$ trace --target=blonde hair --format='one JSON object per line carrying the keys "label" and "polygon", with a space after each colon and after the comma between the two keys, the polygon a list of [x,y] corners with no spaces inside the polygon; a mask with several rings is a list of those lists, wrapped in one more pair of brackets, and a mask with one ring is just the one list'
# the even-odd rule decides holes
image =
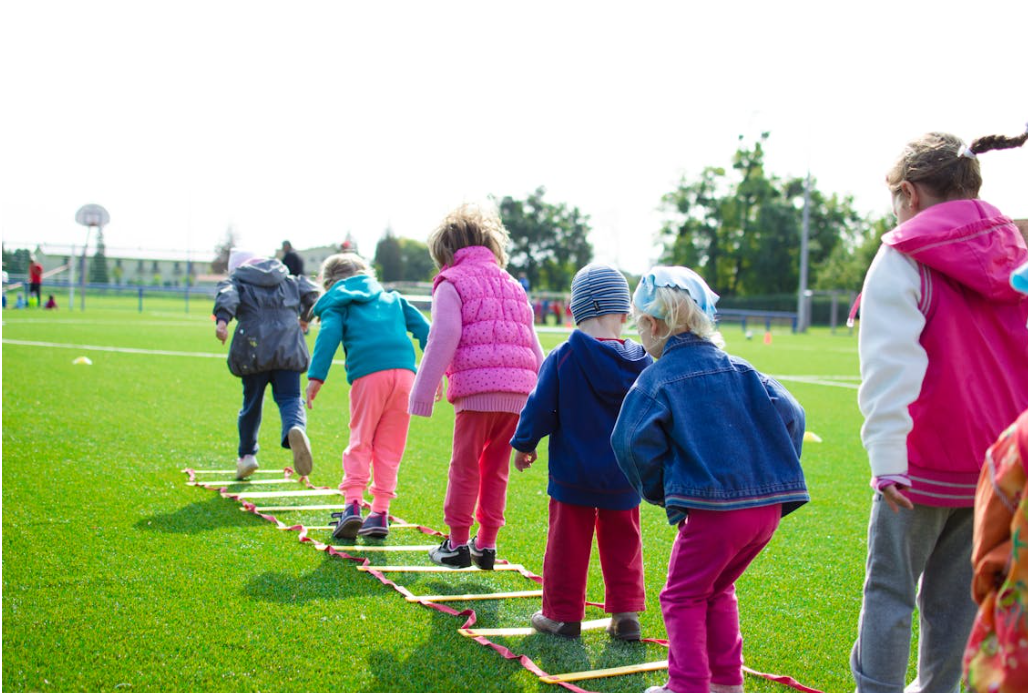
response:
{"label": "blonde hair", "polygon": [[452,264],[456,252],[463,248],[474,246],[484,246],[494,254],[501,268],[506,268],[508,262],[507,247],[510,241],[509,235],[495,209],[484,209],[478,205],[464,204],[448,214],[430,234],[427,241],[430,254],[435,264],[439,268]]}
{"label": "blonde hair", "polygon": [[328,290],[337,282],[359,274],[374,277],[374,272],[363,258],[356,253],[347,252],[332,255],[323,262],[319,274],[319,280],[324,290]]}
{"label": "blonde hair", "polygon": [[653,288],[653,299],[649,305],[650,310],[666,315],[662,320],[651,313],[641,310],[633,300],[632,307],[632,317],[637,322],[641,316],[649,317],[658,326],[662,322],[666,328],[666,332],[660,335],[655,328],[652,335],[658,342],[665,342],[673,335],[688,332],[708,341],[723,349],[725,345],[724,339],[714,323],[684,289],[672,286],[662,286]]}
{"label": "blonde hair", "polygon": [[1028,138],[1028,131],[1017,137],[991,135],[976,139],[966,148],[967,154],[961,154],[965,149],[961,139],[949,133],[931,132],[907,144],[899,158],[886,175],[886,183],[894,195],[899,191],[903,181],[925,185],[932,194],[945,200],[968,199],[977,198],[982,182],[980,167],[976,155],[993,150],[1021,147]]}

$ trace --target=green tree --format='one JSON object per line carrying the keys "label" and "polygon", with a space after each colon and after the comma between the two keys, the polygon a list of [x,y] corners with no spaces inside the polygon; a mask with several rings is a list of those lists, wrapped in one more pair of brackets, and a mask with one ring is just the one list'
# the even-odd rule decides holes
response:
{"label": "green tree", "polygon": [[102,228],[98,228],[97,235],[97,243],[96,250],[89,264],[89,273],[88,275],[90,283],[104,284],[109,283],[109,276]]}
{"label": "green tree", "polygon": [[211,263],[211,272],[214,274],[225,274],[228,270],[228,265],[231,249],[237,245],[238,235],[234,226],[229,224],[222,241],[215,248],[215,258]]}
{"label": "green tree", "polygon": [[384,282],[392,282],[404,280],[403,258],[399,241],[391,227],[387,227],[382,237],[377,243],[374,260],[376,266],[379,279]]}
{"label": "green tree", "polygon": [[866,220],[864,226],[855,234],[841,240],[826,259],[820,269],[814,287],[821,290],[841,289],[859,291],[862,287],[864,278],[871,263],[881,244],[881,236],[893,228],[893,220],[887,217],[879,217]]}
{"label": "green tree", "polygon": [[540,186],[524,200],[517,200],[507,195],[499,201],[498,206],[501,218],[511,237],[509,271],[516,276],[524,273],[533,289],[568,291],[573,274],[581,267],[589,263],[593,256],[593,248],[587,237],[590,231],[589,218],[574,207],[569,208],[565,203],[553,204],[544,200],[545,188]]}
{"label": "green tree", "polygon": [[430,281],[435,273],[436,269],[426,244],[413,239],[405,238],[398,238],[403,263],[403,277],[404,281],[423,282]]}
{"label": "green tree", "polygon": [[17,249],[13,251],[8,251],[5,246],[2,250],[2,255],[3,269],[11,275],[18,275],[27,274],[30,261],[31,252],[27,249]]}

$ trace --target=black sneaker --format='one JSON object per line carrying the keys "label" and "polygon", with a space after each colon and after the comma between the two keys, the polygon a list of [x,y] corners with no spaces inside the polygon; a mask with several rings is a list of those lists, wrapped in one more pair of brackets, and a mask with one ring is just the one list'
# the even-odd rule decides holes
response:
{"label": "black sneaker", "polygon": [[376,513],[374,512],[369,514],[357,532],[357,536],[374,537],[386,537],[389,533],[389,525],[386,513]]}
{"label": "black sneaker", "polygon": [[343,512],[332,513],[332,517],[338,518],[332,534],[333,539],[352,539],[356,537],[362,525],[362,518],[360,504],[356,501],[348,504]]}
{"label": "black sneaker", "polygon": [[450,543],[449,538],[446,538],[439,547],[434,548],[429,551],[429,556],[433,563],[441,566],[453,568],[466,568],[471,566],[471,555],[467,545],[453,547]]}
{"label": "black sneaker", "polygon": [[477,536],[471,538],[468,546],[471,557],[476,566],[483,570],[493,570],[496,558],[496,548],[477,548]]}

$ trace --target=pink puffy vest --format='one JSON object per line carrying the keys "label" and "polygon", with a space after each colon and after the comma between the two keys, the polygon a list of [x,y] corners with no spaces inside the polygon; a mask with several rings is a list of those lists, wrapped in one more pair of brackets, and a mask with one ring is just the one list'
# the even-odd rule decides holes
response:
{"label": "pink puffy vest", "polygon": [[921,276],[921,311],[927,320],[919,341],[928,355],[928,365],[920,394],[909,408],[914,426],[907,439],[911,499],[917,503],[934,506],[972,507],[975,489],[986,450],[1028,405],[1028,297],[1016,292],[1008,282],[1012,270],[1028,258],[1024,240],[1011,220],[981,200],[962,200],[931,206],[883,238],[883,242],[917,261]]}
{"label": "pink puffy vest", "polygon": [[534,316],[524,289],[509,273],[500,268],[496,258],[487,247],[472,246],[457,250],[452,264],[443,268],[434,280],[433,289],[442,281],[449,281],[455,288],[461,300],[462,334],[453,359],[446,373],[449,383],[447,397],[450,402],[472,395],[503,392],[527,395],[533,390],[537,379],[537,363],[534,349]]}

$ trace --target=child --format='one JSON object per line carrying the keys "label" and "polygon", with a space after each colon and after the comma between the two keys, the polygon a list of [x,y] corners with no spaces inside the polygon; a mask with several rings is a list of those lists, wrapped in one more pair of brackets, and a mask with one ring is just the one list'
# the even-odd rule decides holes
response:
{"label": "child", "polygon": [[1008,281],[1012,269],[1028,257],[1024,240],[1011,220],[977,197],[981,181],[978,155],[992,149],[1019,146],[1028,138],[984,137],[967,147],[953,134],[931,133],[910,143],[886,177],[899,225],[885,236],[866,276],[862,293],[859,347],[862,381],[857,400],[865,419],[861,435],[869,456],[874,494],[868,532],[868,555],[858,636],[851,653],[851,668],[859,692],[901,691],[908,668],[912,611],[920,609],[918,672],[910,690],[957,691],[961,675],[961,657],[976,611],[971,596],[974,491],[982,458],[995,437],[1028,405],[1028,300],[1012,289]]}
{"label": "child", "polygon": [[47,301],[44,306],[45,309],[50,310],[54,310],[58,309],[58,305],[56,302],[54,295],[50,294]]}
{"label": "child", "polygon": [[626,397],[610,439],[620,468],[646,501],[665,507],[670,524],[679,526],[660,600],[669,638],[669,678],[665,687],[651,687],[647,693],[733,693],[743,691],[742,651],[734,583],[771,539],[782,517],[809,501],[799,459],[805,422],[803,409],[779,383],[755,370],[748,362],[722,352],[714,323],[716,296],[696,273],[684,267],[656,267],[643,277],[633,297],[633,311],[643,346],[658,361],[642,373]]}
{"label": "child", "polygon": [[[397,474],[405,446],[409,422],[408,401],[416,370],[414,349],[407,332],[415,336],[424,350],[430,324],[421,313],[396,292],[383,290],[365,261],[356,253],[343,253],[327,257],[321,268],[320,279],[326,292],[311,311],[321,322],[308,375],[306,402],[310,409],[326,378],[334,355],[341,342],[345,355],[346,378],[350,386],[350,439],[342,459],[344,476],[340,488],[345,495],[345,507],[333,532],[333,538],[353,538],[357,535],[379,537],[388,535],[388,511],[391,499],[396,497]],[[373,468],[374,474],[372,512],[363,520],[361,511],[364,492]]]}
{"label": "child", "polygon": [[[508,234],[497,214],[465,204],[448,215],[428,239],[430,254],[440,270],[433,283],[432,327],[410,399],[410,414],[430,417],[444,373],[450,381],[447,396],[456,413],[444,514],[450,532],[448,538],[430,552],[432,562],[454,568],[470,567],[472,559],[480,569],[492,570],[496,556],[497,535],[504,522],[511,440],[522,408],[535,385],[543,354],[533,327],[533,313],[524,289],[506,270]],[[470,529],[476,517],[480,525],[476,537],[470,537]]]}
{"label": "child", "polygon": [[300,321],[317,299],[317,287],[306,277],[291,277],[283,264],[277,260],[261,258],[248,251],[233,249],[230,254],[228,278],[219,283],[213,312],[217,320],[216,337],[224,344],[227,337],[227,324],[234,317],[238,322],[230,347],[228,363],[231,372],[243,380],[243,405],[238,416],[239,442],[236,479],[245,479],[257,470],[258,436],[266,387],[270,382],[282,423],[281,446],[292,450],[295,470],[304,477],[312,471],[312,455],[305,431],[306,421],[300,389],[300,375],[307,368],[309,356]]}
{"label": "child", "polygon": [[549,530],[544,561],[542,610],[530,617],[535,630],[567,637],[578,637],[584,613],[589,562],[595,528],[606,591],[604,609],[613,616],[608,631],[616,639],[637,641],[641,638],[637,612],[645,609],[639,496],[618,467],[608,439],[625,395],[652,358],[635,342],[619,339],[630,308],[629,286],[619,271],[603,264],[590,264],[579,271],[572,281],[570,307],[577,327],[568,340],[549,353],[542,366],[538,382],[522,413],[512,442],[515,466],[522,472],[537,459],[536,448],[542,437],[549,436]]}

